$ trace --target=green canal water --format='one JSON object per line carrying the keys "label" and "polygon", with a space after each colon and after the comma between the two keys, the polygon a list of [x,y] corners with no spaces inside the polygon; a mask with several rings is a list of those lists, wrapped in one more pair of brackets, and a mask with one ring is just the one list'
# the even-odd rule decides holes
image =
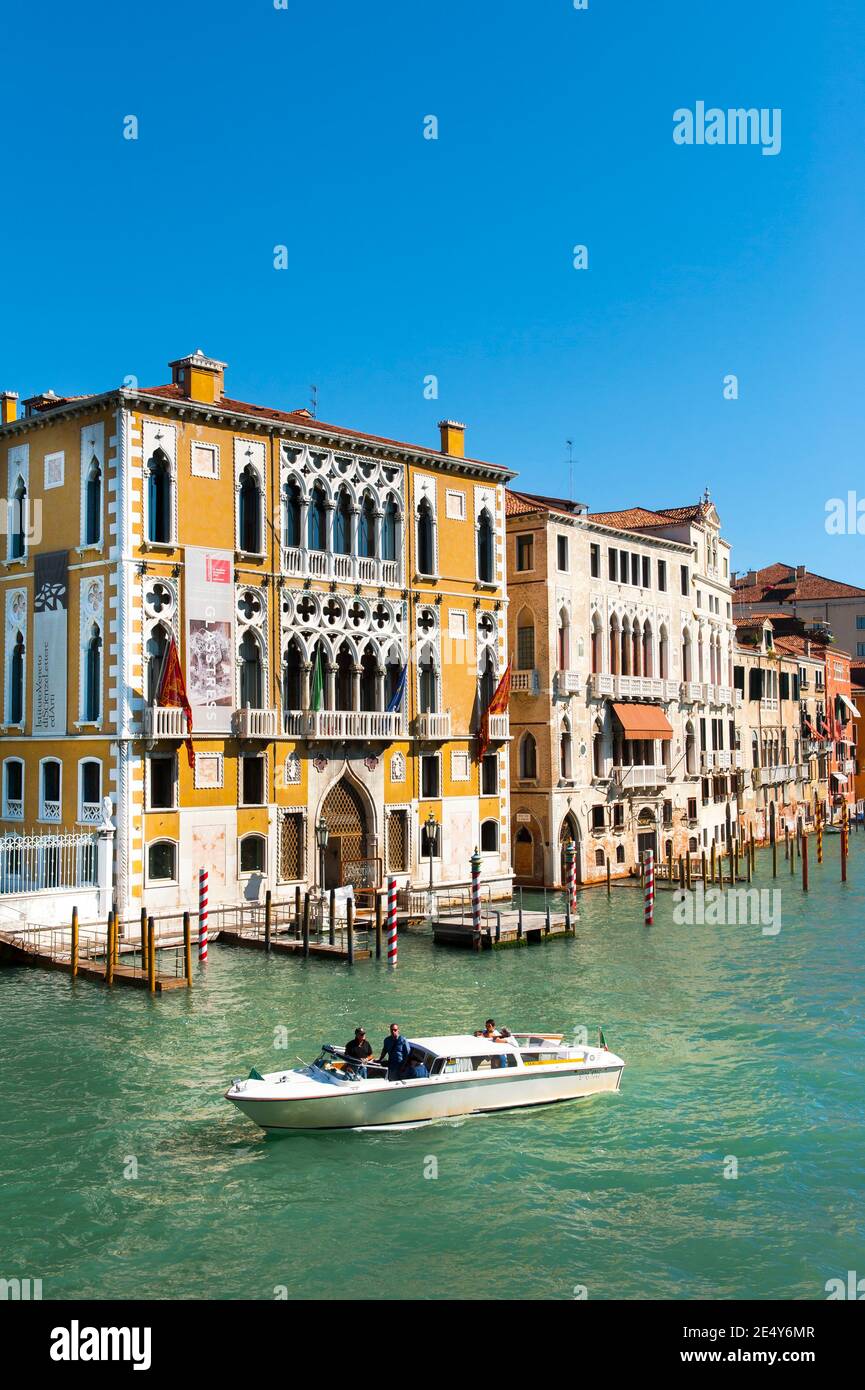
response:
{"label": "green canal water", "polygon": [[[838,837],[827,837],[827,864],[817,869],[813,840],[810,897],[783,872],[772,886],[768,857],[760,855],[759,884],[780,891],[781,930],[769,936],[757,925],[677,925],[670,894],[659,894],[655,926],[644,929],[636,891],[584,892],[577,941],[478,955],[433,948],[429,939],[401,937],[398,972],[373,962],[354,967],[276,958],[216,946],[194,992],[157,1000],[34,971],[0,970],[0,1182],[0,1277],[42,1278],[44,1298],[273,1298],[284,1289],[289,1297],[573,1298],[582,1285],[590,1298],[823,1298],[826,1279],[865,1269],[863,1218],[865,1056],[862,1007],[865,924],[865,833],[851,836],[851,882],[839,885]],[[409,1035],[473,1029],[489,1014],[512,1027],[605,1030],[609,1045],[628,1061],[620,1093],[584,1102],[404,1130],[266,1138],[221,1098],[231,1077],[311,1058],[322,1039],[344,1042],[362,1021],[376,1044],[394,1018]],[[284,1028],[288,1048],[274,1048]]]}

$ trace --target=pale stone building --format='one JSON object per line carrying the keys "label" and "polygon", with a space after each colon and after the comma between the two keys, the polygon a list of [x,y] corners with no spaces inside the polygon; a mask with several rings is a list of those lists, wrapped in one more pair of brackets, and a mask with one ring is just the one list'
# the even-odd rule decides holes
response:
{"label": "pale stone building", "polygon": [[653,512],[643,508],[593,514],[580,504],[512,491],[507,496],[509,635],[514,670],[511,709],[512,836],[516,879],[523,882],[562,883],[564,843],[574,838],[580,882],[604,879],[608,858],[614,875],[636,872],[642,852],[697,854],[713,840],[724,846],[737,827],[737,763],[732,682],[732,632],[729,548],[720,535],[720,519],[708,498],[693,506]]}

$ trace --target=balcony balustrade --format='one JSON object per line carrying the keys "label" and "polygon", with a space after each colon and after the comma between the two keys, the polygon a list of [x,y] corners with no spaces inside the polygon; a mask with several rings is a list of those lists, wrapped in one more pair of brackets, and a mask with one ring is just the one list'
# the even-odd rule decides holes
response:
{"label": "balcony balustrade", "polygon": [[243,708],[235,711],[233,720],[235,735],[242,740],[269,740],[277,737],[279,719],[278,712],[274,709]]}
{"label": "balcony balustrade", "polygon": [[[596,699],[607,696],[620,699],[634,699],[664,701],[673,700],[679,697],[679,682],[660,677],[628,675],[604,673],[593,673],[591,679],[591,693]],[[564,675],[574,678],[574,690],[578,693],[580,688],[578,674],[574,673],[558,673],[559,678]]]}
{"label": "balcony balustrade", "polygon": [[320,710],[308,714],[306,737],[313,740],[340,739],[358,739],[374,741],[389,741],[407,736],[405,717],[399,712],[369,711]]}
{"label": "balcony balustrade", "polygon": [[488,731],[490,740],[496,742],[505,741],[510,737],[509,728],[509,713],[489,715],[488,723],[489,727]]}
{"label": "balcony balustrade", "polygon": [[613,768],[613,777],[620,789],[624,791],[663,786],[667,782],[668,772],[664,765],[635,765],[633,766],[617,766]]}
{"label": "balcony balustrade", "polygon": [[444,741],[451,738],[451,713],[448,711],[443,713],[431,712],[417,714],[415,725],[416,738],[427,741]]}
{"label": "balcony balustrade", "polygon": [[282,573],[293,577],[356,582],[371,586],[398,587],[400,583],[400,566],[398,561],[308,549],[301,547],[282,546]]}
{"label": "balcony balustrade", "polygon": [[519,670],[512,673],[511,680],[511,690],[513,694],[520,694],[537,695],[540,690],[540,678],[537,670]]}
{"label": "balcony balustrade", "polygon": [[144,730],[146,738],[150,740],[164,739],[171,740],[183,740],[189,735],[185,713],[182,708],[151,705],[144,709]]}
{"label": "balcony balustrade", "polygon": [[571,670],[558,670],[555,675],[556,691],[559,696],[574,694],[580,694],[582,686],[579,672]]}
{"label": "balcony balustrade", "polygon": [[689,703],[702,702],[704,687],[701,682],[686,681],[682,681],[680,688],[680,699],[685,703]]}
{"label": "balcony balustrade", "polygon": [[101,824],[103,819],[103,813],[101,803],[97,802],[82,802],[80,810],[79,822],[89,824]]}

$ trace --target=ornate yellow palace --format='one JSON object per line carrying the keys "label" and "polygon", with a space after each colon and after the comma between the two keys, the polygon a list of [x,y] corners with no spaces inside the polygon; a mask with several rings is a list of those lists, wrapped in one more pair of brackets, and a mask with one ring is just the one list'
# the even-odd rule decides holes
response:
{"label": "ornate yellow palace", "polygon": [[[507,663],[504,487],[511,471],[464,457],[464,426],[442,421],[440,449],[422,448],[323,423],[304,410],[283,412],[230,399],[224,393],[225,365],[198,352],[172,363],[170,384],[77,397],[44,394],[19,403],[13,392],[0,393],[0,453],[10,505],[0,564],[5,620],[2,727],[2,821],[5,835],[83,831],[110,816],[116,829],[112,894],[122,914],[191,905],[199,867],[209,869],[211,902],[294,894],[295,885],[379,882],[392,871],[402,886],[467,882],[472,849],[481,846],[484,879],[501,888],[510,884],[507,714],[492,719],[488,754],[477,762],[479,720]],[[192,707],[193,767],[185,750],[186,717],[178,706],[160,702],[160,680],[173,638]],[[323,816],[329,832],[321,855],[315,831]]]}

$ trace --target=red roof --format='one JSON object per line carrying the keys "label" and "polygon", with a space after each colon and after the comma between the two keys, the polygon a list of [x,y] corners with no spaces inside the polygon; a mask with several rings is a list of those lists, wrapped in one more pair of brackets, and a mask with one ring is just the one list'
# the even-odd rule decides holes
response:
{"label": "red roof", "polygon": [[[780,563],[776,563],[746,575],[738,575],[734,581],[737,603],[744,604],[767,603],[782,604],[797,601],[818,600],[830,598],[865,597],[864,589],[812,573],[805,569],[804,573],[797,578],[796,567]],[[750,583],[745,583],[752,573],[754,577]]]}
{"label": "red roof", "polygon": [[672,524],[679,524],[687,522],[702,522],[711,504],[704,501],[692,505],[650,510],[640,506],[612,512],[588,513],[587,520],[621,530],[643,530],[668,527]]}
{"label": "red roof", "polygon": [[540,512],[556,512],[562,515],[572,515],[580,513],[583,509],[581,504],[570,500],[550,497],[542,495],[519,492],[510,489],[506,490],[506,515],[519,515]]}

